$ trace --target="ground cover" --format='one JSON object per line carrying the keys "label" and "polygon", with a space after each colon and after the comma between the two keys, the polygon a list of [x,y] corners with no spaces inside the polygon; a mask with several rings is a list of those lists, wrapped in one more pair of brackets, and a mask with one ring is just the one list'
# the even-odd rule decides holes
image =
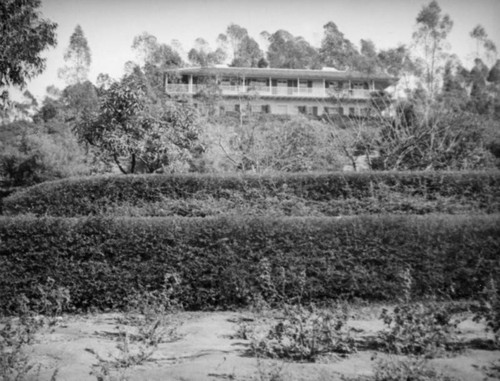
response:
{"label": "ground cover", "polygon": [[[325,332],[307,332],[307,324],[325,314],[345,315],[345,324],[340,328],[344,333],[336,338],[348,346],[316,351],[316,356],[302,359],[280,352],[266,353],[262,348],[271,348],[271,342],[282,347],[300,351],[299,338],[288,335],[285,339],[269,338],[269,334],[278,332],[280,327],[291,328],[290,312],[285,309],[260,309],[219,312],[198,312],[134,313],[104,313],[60,316],[44,328],[38,329],[29,345],[23,345],[23,351],[28,357],[30,368],[20,379],[31,380],[174,380],[182,381],[215,380],[275,380],[351,380],[407,380],[406,376],[413,376],[412,380],[462,380],[473,381],[494,380],[499,374],[494,362],[500,357],[500,347],[493,347],[494,335],[486,329],[485,321],[474,321],[471,312],[457,311],[450,317],[456,322],[453,337],[447,336],[455,346],[439,352],[428,352],[424,355],[396,353],[386,348],[378,339],[393,331],[381,318],[384,309],[394,314],[395,307],[370,304],[353,308],[346,306],[328,310],[304,307],[302,313],[295,307],[290,307],[302,320],[304,338],[325,336]],[[297,331],[301,325],[293,324]]]}

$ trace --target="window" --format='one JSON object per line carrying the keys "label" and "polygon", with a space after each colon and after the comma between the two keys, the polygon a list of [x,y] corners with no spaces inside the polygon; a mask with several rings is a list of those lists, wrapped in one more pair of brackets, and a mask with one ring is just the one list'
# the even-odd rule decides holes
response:
{"label": "window", "polygon": [[239,104],[235,104],[234,107],[234,111],[239,113],[240,111],[240,106]]}
{"label": "window", "polygon": [[305,106],[298,106],[298,112],[301,114],[306,114],[307,112],[307,107]]}
{"label": "window", "polygon": [[270,113],[270,106],[268,105],[262,105],[261,108],[261,112],[266,114]]}

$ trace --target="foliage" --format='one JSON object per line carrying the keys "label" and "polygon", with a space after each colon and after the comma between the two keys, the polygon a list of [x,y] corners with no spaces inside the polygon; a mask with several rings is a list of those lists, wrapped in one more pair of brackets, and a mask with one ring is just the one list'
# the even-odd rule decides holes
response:
{"label": "foliage", "polygon": [[91,63],[91,52],[87,40],[84,35],[84,33],[80,25],[77,25],[74,31],[70,37],[69,45],[64,55],[64,60],[66,64],[65,68],[60,69],[58,74],[60,78],[64,79],[68,85],[80,84],[87,81],[89,71]]}
{"label": "foliage", "polygon": [[69,179],[41,184],[12,195],[4,200],[5,213],[10,215],[30,213],[40,216],[82,216],[115,213],[120,209],[137,207],[156,211],[153,216],[181,215],[198,216],[228,213],[232,209],[245,211],[258,210],[275,210],[277,215],[321,215],[334,216],[350,214],[379,213],[400,213],[423,214],[434,212],[457,213],[467,212],[480,213],[497,213],[500,209],[500,175],[496,172],[416,172],[311,173],[278,173],[263,175],[232,175],[187,174],[165,175],[103,176]]}
{"label": "foliage", "polygon": [[444,108],[440,108],[425,116],[426,109],[421,109],[411,104],[400,104],[396,111],[397,115],[393,122],[387,121],[381,131],[379,139],[374,142],[365,142],[380,153],[381,168],[388,170],[465,170],[490,168],[494,166],[492,157],[486,148],[482,130],[483,119],[475,114]]}
{"label": "foliage", "polygon": [[428,364],[428,360],[420,358],[410,358],[406,359],[400,359],[396,360],[392,359],[384,360],[378,360],[374,368],[375,374],[370,380],[375,381],[454,381],[458,381],[453,377],[442,374],[437,371]]}
{"label": "foliage", "polygon": [[189,160],[191,151],[194,147],[198,136],[196,122],[196,113],[190,106],[174,104],[167,105],[159,101],[155,103],[147,95],[144,88],[135,82],[134,78],[125,78],[123,82],[113,84],[109,89],[103,89],[100,99],[99,109],[96,115],[89,115],[74,128],[80,140],[95,148],[104,162],[116,164],[122,173],[134,173],[140,170],[150,173],[167,168],[172,170],[177,162],[182,164]]}
{"label": "foliage", "polygon": [[6,311],[15,309],[16,296],[23,292],[29,300],[37,300],[39,293],[37,286],[50,276],[58,286],[67,288],[71,296],[70,308],[85,309],[125,308],[136,292],[162,290],[165,284],[165,274],[178,274],[176,298],[186,309],[224,308],[250,305],[252,295],[259,293],[272,304],[276,294],[264,292],[262,276],[262,258],[268,258],[268,274],[278,293],[280,300],[300,300],[304,303],[344,298],[364,298],[374,300],[390,300],[399,295],[401,289],[400,268],[412,266],[413,295],[418,298],[428,296],[466,298],[478,294],[484,287],[489,274],[498,272],[497,256],[500,236],[498,216],[419,216],[370,216],[331,218],[254,218],[234,217],[174,219],[168,218],[0,218],[0,239],[2,243],[0,274],[1,310]]}
{"label": "foliage", "polygon": [[481,295],[478,308],[476,309],[474,319],[476,321],[485,320],[489,329],[494,333],[497,345],[500,345],[500,292],[498,287],[499,281],[499,275],[497,272],[495,275],[491,275]]}
{"label": "foliage", "polygon": [[27,186],[42,182],[80,174],[91,174],[91,166],[73,135],[68,131],[66,126],[58,122],[51,122],[44,125],[24,122],[17,122],[6,126],[2,133],[2,145],[0,142],[0,176],[4,177],[7,185],[12,186]]}
{"label": "foliage", "polygon": [[0,36],[0,44],[2,48],[0,54],[0,88],[5,86],[12,85],[24,86],[28,80],[44,71],[46,59],[40,57],[41,52],[47,48],[56,46],[56,37],[55,30],[58,25],[47,20],[43,19],[39,11],[41,0],[5,0],[0,3],[0,16],[2,32]]}
{"label": "foliage", "polygon": [[437,1],[433,0],[427,5],[423,7],[417,16],[417,28],[413,36],[416,45],[421,48],[424,61],[424,82],[427,93],[430,100],[434,100],[439,87],[439,81],[441,73],[442,65],[441,65],[446,47],[445,41],[453,26],[453,22],[447,14],[441,14],[441,8]]}
{"label": "foliage", "polygon": [[395,354],[411,355],[422,356],[431,358],[444,354],[445,351],[449,349],[449,345],[456,339],[455,335],[458,321],[453,321],[450,312],[447,307],[436,303],[404,303],[395,307],[392,312],[386,309],[383,310],[381,317],[388,329],[379,333],[379,338],[381,345],[387,352]]}
{"label": "foliage", "polygon": [[251,351],[255,356],[304,361],[316,361],[318,357],[333,353],[345,355],[355,352],[354,341],[345,325],[347,321],[347,312],[343,311],[318,309],[313,306],[305,308],[300,305],[296,307],[288,306],[284,307],[284,318],[279,323],[272,327],[266,336],[262,338],[254,338],[251,343]]}
{"label": "foliage", "polygon": [[351,41],[345,38],[344,34],[340,31],[335,23],[331,21],[324,25],[324,36],[321,43],[320,53],[322,64],[342,70],[355,66],[355,62],[359,55],[359,53]]}
{"label": "foliage", "polygon": [[317,51],[302,37],[293,36],[291,33],[284,30],[279,30],[269,36],[269,44],[267,54],[267,59],[270,67],[277,68],[300,69],[316,69],[319,65],[319,59]]}
{"label": "foliage", "polygon": [[211,161],[207,165],[228,167],[234,170],[252,170],[260,173],[272,171],[297,172],[324,169],[322,170],[340,169],[339,155],[331,148],[329,136],[330,127],[320,122],[309,120],[305,117],[295,119],[283,121],[277,121],[270,118],[261,118],[254,120],[250,120],[242,125],[224,126],[224,122],[207,126],[205,159]]}

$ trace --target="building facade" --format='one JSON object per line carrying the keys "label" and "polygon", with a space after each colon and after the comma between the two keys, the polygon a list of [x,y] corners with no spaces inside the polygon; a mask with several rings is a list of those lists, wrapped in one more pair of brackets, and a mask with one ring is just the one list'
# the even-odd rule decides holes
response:
{"label": "building facade", "polygon": [[373,93],[384,90],[398,79],[387,75],[369,75],[348,71],[338,71],[333,69],[311,70],[225,67],[218,66],[214,67],[183,68],[166,71],[165,90],[170,96],[186,95],[198,107],[206,106],[202,100],[211,99],[216,113],[247,112],[294,115],[307,114],[318,116],[333,115],[366,116],[370,111],[370,101]]}

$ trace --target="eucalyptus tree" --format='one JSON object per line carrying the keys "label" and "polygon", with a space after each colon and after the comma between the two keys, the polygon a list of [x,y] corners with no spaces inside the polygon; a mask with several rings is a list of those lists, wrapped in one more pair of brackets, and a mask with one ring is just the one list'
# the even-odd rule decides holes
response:
{"label": "eucalyptus tree", "polygon": [[39,74],[45,69],[46,59],[40,56],[41,52],[50,47],[56,46],[56,32],[57,24],[43,18],[40,10],[41,0],[1,0],[0,5],[0,88],[10,85],[25,87],[27,81]]}
{"label": "eucalyptus tree", "polygon": [[453,26],[453,22],[448,14],[442,14],[442,10],[437,1],[433,0],[428,5],[424,6],[418,14],[416,20],[416,30],[413,35],[413,39],[417,48],[420,48],[423,58],[423,79],[424,87],[427,92],[427,98],[429,102],[433,101],[439,89],[439,85],[446,57],[446,51],[448,47],[446,39]]}
{"label": "eucalyptus tree", "polygon": [[59,77],[64,80],[69,85],[80,84],[88,80],[88,75],[91,63],[91,53],[88,42],[80,25],[77,25],[74,31],[70,37],[69,45],[64,55],[65,66],[59,70]]}

